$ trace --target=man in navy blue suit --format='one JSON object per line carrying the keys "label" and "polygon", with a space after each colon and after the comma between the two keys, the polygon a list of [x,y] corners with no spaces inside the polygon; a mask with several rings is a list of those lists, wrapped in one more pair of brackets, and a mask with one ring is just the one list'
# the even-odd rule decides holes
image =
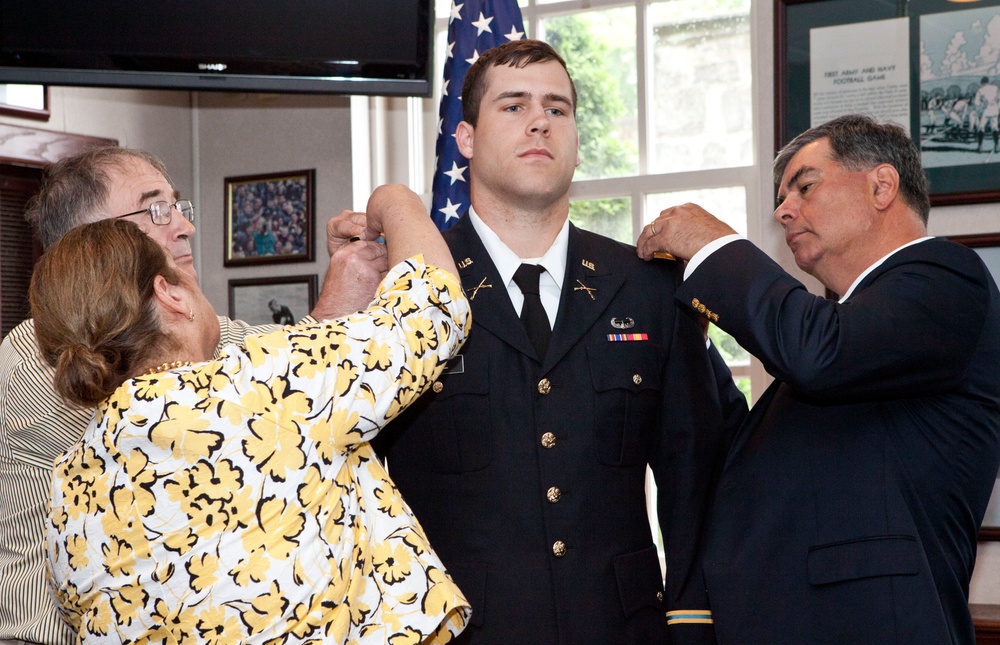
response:
{"label": "man in navy blue suit", "polygon": [[904,129],[852,114],[811,129],[793,140],[777,157],[778,205],[774,213],[798,265],[841,299],[815,297],[762,252],[692,203],[666,210],[642,233],[637,245],[642,258],[663,250],[690,261],[678,298],[725,329],[760,360],[775,379],[738,432],[726,462],[710,520],[704,570],[719,643],[879,643],[918,644],[975,643],[966,597],[976,555],[976,538],[1000,463],[1000,297],[988,270],[970,248],[925,235],[930,202],[918,152]]}

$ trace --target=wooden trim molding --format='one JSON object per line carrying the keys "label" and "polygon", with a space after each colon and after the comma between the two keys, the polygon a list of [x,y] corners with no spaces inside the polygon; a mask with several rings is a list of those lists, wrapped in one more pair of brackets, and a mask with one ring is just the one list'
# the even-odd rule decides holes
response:
{"label": "wooden trim molding", "polygon": [[969,607],[974,625],[977,645],[1000,645],[1000,605],[992,604],[970,604]]}
{"label": "wooden trim molding", "polygon": [[97,145],[115,145],[118,140],[105,138],[39,129],[0,123],[0,164],[8,164],[44,168],[61,159],[77,154]]}

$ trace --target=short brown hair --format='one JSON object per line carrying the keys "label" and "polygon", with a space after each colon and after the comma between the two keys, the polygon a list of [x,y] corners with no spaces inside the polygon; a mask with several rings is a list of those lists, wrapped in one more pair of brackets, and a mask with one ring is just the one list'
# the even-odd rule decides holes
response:
{"label": "short brown hair", "polygon": [[508,42],[484,52],[469,69],[466,74],[462,90],[463,120],[476,128],[482,100],[486,89],[486,73],[489,68],[505,65],[512,67],[523,68],[527,65],[555,60],[567,71],[572,91],[572,107],[575,116],[577,104],[577,92],[564,60],[550,45],[541,40],[521,39]]}
{"label": "short brown hair", "polygon": [[107,398],[157,351],[161,351],[167,339],[160,326],[160,319],[153,297],[155,276],[161,275],[171,284],[180,284],[180,275],[168,262],[165,251],[133,222],[115,219],[107,219],[74,228],[51,246],[37,263],[30,285],[29,296],[38,345],[45,361],[55,369],[54,388],[70,404],[91,407]]}
{"label": "short brown hair", "polygon": [[111,166],[128,170],[137,160],[144,161],[162,174],[167,181],[173,187],[163,162],[154,155],[143,150],[110,145],[97,147],[57,162],[47,170],[39,192],[28,204],[25,217],[34,227],[43,246],[47,248],[73,228],[114,214],[101,212],[109,196],[108,176],[107,171]]}

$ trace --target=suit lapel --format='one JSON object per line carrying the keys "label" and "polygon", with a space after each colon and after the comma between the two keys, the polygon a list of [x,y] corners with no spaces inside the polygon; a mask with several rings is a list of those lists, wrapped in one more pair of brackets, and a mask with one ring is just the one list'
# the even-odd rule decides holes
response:
{"label": "suit lapel", "polygon": [[480,325],[499,338],[523,353],[535,357],[535,351],[512,304],[506,287],[486,249],[467,216],[463,216],[458,223],[444,234],[458,268],[463,288],[470,301],[474,325]]}
{"label": "suit lapel", "polygon": [[607,266],[606,256],[590,244],[588,239],[574,225],[570,224],[566,273],[564,277],[559,309],[548,350],[542,369],[546,371],[559,362],[574,345],[587,333],[606,311],[625,281],[625,274],[615,273]]}

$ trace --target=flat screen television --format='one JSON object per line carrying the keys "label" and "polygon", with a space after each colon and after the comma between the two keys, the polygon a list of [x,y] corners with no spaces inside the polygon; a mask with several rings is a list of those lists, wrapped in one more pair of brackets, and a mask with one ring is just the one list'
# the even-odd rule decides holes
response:
{"label": "flat screen television", "polygon": [[151,2],[144,0],[0,0],[0,83],[271,92],[288,92],[409,96],[430,96],[432,87],[433,0],[186,0]]}

